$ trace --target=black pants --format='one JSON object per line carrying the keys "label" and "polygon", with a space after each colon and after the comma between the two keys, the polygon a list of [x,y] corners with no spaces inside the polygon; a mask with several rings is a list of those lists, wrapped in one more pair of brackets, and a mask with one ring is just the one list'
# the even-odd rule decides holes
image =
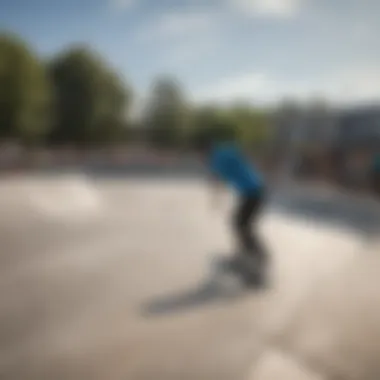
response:
{"label": "black pants", "polygon": [[263,191],[241,196],[235,212],[233,216],[233,225],[237,241],[240,247],[243,251],[243,254],[259,256],[261,258],[265,258],[266,254],[262,243],[257,235],[255,222],[256,222],[264,202],[265,195]]}
{"label": "black pants", "polygon": [[374,172],[371,177],[372,183],[372,189],[376,195],[380,195],[380,173],[378,172]]}

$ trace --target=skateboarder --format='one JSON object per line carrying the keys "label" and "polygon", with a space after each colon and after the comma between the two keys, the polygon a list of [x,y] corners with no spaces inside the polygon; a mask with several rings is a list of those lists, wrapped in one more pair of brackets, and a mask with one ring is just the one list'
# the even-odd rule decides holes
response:
{"label": "skateboarder", "polygon": [[239,246],[239,254],[242,254],[242,258],[255,259],[256,263],[260,265],[265,263],[266,259],[266,252],[255,231],[255,225],[265,198],[265,186],[264,181],[260,174],[254,166],[244,154],[236,143],[221,143],[213,145],[212,143],[208,142],[202,146],[202,152],[206,157],[206,161],[210,169],[211,177],[211,181],[216,191],[219,191],[221,185],[224,184],[234,189],[238,197],[237,205],[232,218],[233,229]]}

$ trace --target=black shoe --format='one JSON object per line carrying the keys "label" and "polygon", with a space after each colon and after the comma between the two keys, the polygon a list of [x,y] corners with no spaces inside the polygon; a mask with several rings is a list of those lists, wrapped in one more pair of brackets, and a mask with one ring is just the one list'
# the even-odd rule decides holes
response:
{"label": "black shoe", "polygon": [[245,265],[243,273],[244,277],[244,283],[247,287],[262,288],[267,285],[268,260],[265,257],[258,255],[246,258]]}
{"label": "black shoe", "polygon": [[257,272],[259,273],[251,273],[244,276],[244,284],[247,288],[258,289],[262,289],[266,287],[267,283],[266,274],[262,272]]}

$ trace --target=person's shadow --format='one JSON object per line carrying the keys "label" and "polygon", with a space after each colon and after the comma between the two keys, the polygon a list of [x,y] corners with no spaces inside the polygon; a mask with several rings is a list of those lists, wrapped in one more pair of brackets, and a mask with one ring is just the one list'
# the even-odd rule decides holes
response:
{"label": "person's shadow", "polygon": [[239,295],[242,295],[242,290],[232,285],[230,290],[215,281],[211,280],[192,289],[154,299],[142,305],[141,309],[141,313],[145,316],[149,317],[163,315],[178,312],[182,312],[191,308],[201,307],[205,305],[220,301],[230,301],[234,299]]}
{"label": "person's shadow", "polygon": [[239,282],[238,278],[231,276],[224,277],[219,273],[215,272],[209,280],[192,289],[154,299],[142,305],[141,312],[144,316],[149,317],[164,315],[177,312],[183,312],[189,309],[213,304],[219,302],[232,302],[248,295],[264,289],[267,285],[264,279],[259,278],[254,288],[248,288]]}

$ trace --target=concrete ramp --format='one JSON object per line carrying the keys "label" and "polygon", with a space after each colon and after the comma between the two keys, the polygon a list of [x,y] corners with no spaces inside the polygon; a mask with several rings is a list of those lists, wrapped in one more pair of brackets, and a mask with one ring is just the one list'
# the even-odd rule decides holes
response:
{"label": "concrete ramp", "polygon": [[261,380],[288,379],[297,380],[322,380],[325,378],[311,369],[306,367],[302,362],[298,362],[296,356],[287,355],[280,351],[272,350],[268,350],[254,363],[251,372],[246,379]]}
{"label": "concrete ramp", "polygon": [[[380,378],[380,306],[380,262],[378,248],[354,223],[339,223],[329,217],[307,218],[306,207],[337,211],[333,215],[349,210],[352,202],[336,194],[328,196],[300,189],[281,193],[263,218],[260,228],[272,256],[271,287],[229,300],[216,300],[202,286],[209,276],[211,258],[217,253],[228,254],[232,246],[227,217],[230,203],[219,213],[210,209],[208,194],[202,182],[195,179],[106,179],[67,175],[58,177],[22,178],[0,183],[0,236],[1,242],[0,265],[0,379],[108,379],[208,379],[249,379],[262,380],[345,379],[376,380]],[[372,233],[377,225],[373,222],[374,208],[362,205],[361,222],[365,219],[365,207],[370,208]],[[147,307],[164,300],[159,310]],[[356,211],[344,218],[355,219]]]}

